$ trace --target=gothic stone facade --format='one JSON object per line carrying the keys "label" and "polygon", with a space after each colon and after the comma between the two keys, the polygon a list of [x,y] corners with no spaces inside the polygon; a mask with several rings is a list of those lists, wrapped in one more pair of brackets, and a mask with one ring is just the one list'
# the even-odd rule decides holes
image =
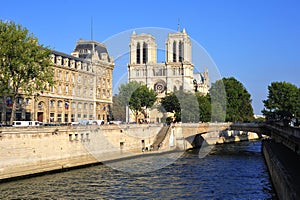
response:
{"label": "gothic stone facade", "polygon": [[[91,41],[79,40],[76,44],[75,48],[71,55],[63,53],[57,51],[53,51],[50,57],[52,63],[52,67],[55,75],[56,84],[48,90],[41,92],[39,97],[36,99],[32,97],[26,97],[21,94],[17,100],[16,120],[35,120],[46,123],[69,123],[74,121],[99,119],[107,121],[108,120],[110,108],[112,104],[112,73],[114,66],[113,59],[108,54],[106,47],[102,44],[95,41]],[[10,97],[3,97],[0,103],[0,121],[3,123],[8,123],[10,116],[12,106],[10,101]]]}
{"label": "gothic stone facade", "polygon": [[[163,97],[168,93],[178,90],[182,90],[186,92],[194,92],[196,90],[205,95],[208,93],[209,87],[209,79],[207,70],[202,73],[194,73],[194,66],[192,62],[192,43],[184,28],[183,30],[175,33],[169,33],[166,43],[166,57],[164,63],[157,63],[157,47],[154,36],[147,34],[136,34],[134,31],[131,36],[130,45],[130,61],[128,67],[129,82],[134,81],[140,82],[155,90],[158,94],[159,99]],[[151,119],[149,121],[157,121],[162,116],[158,113],[154,111],[149,113],[151,118],[151,113],[155,119]]]}

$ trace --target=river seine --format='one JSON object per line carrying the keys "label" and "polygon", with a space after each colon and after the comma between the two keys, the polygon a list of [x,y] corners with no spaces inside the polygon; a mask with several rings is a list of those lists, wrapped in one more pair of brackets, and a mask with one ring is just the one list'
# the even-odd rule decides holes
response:
{"label": "river seine", "polygon": [[[223,199],[276,199],[276,195],[273,189],[264,159],[261,153],[261,141],[245,142],[215,146],[208,155],[201,159],[196,152],[184,153],[176,162],[161,169],[152,172],[136,174],[116,170],[106,165],[99,165],[91,167],[37,177],[0,184],[0,199],[31,199],[35,198],[42,199]],[[133,163],[140,158],[133,158]]]}

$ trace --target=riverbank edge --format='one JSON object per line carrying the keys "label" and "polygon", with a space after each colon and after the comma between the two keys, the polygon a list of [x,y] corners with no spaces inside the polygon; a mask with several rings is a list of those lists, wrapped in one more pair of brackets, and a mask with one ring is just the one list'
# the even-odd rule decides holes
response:
{"label": "riverbank edge", "polygon": [[[110,164],[116,162],[120,162],[126,160],[134,159],[136,158],[152,156],[168,154],[175,153],[181,153],[185,152],[185,151],[177,149],[173,149],[171,150],[159,151],[135,153],[131,153],[128,155],[123,156],[119,156],[115,158],[100,161],[94,158],[93,157],[92,155],[88,156],[84,156],[85,158],[81,156],[69,158],[67,159],[47,161],[47,162],[43,164],[51,166],[50,165],[50,163],[55,162],[57,163],[68,162],[68,166],[59,165],[55,165],[55,167],[46,169],[44,168],[36,168],[37,171],[33,172],[31,168],[26,170],[31,171],[31,173],[25,173],[21,175],[17,175],[6,178],[0,179],[0,184],[9,182],[14,181],[21,180],[29,178],[37,177],[50,174],[60,173],[72,170],[81,169],[90,167],[94,166]],[[81,160],[84,162],[79,163],[75,161]],[[29,166],[23,166],[24,168]]]}
{"label": "riverbank edge", "polygon": [[[262,152],[267,165],[270,176],[278,198],[283,200],[293,200],[300,199],[300,184],[299,186],[300,179],[298,170],[300,165],[300,157],[281,143],[277,143],[271,139],[263,139],[262,142]],[[287,166],[291,165],[292,162],[293,168],[288,168]]]}

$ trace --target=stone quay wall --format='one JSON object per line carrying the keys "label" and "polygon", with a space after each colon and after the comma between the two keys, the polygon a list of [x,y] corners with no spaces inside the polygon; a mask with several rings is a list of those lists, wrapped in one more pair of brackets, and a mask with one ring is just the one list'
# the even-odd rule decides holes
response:
{"label": "stone quay wall", "polygon": [[276,192],[279,199],[286,200],[293,200],[300,199],[300,158],[298,154],[294,152],[284,145],[276,142],[272,139],[267,139],[262,141],[262,150],[266,163],[268,167],[271,178]]}
{"label": "stone quay wall", "polygon": [[150,147],[154,140],[156,135],[162,127],[161,125],[119,125],[106,125],[102,126],[74,126],[40,127],[22,128],[4,127],[0,129],[0,182],[17,177],[43,173],[51,171],[57,171],[80,166],[95,164],[108,160],[118,159],[124,157],[140,153],[143,147]]}

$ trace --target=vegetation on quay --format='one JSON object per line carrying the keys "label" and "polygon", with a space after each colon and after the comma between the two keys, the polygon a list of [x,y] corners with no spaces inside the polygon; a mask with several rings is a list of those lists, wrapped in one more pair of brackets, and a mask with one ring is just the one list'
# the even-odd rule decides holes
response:
{"label": "vegetation on quay", "polygon": [[262,111],[268,121],[277,122],[281,122],[285,125],[291,124],[295,125],[299,125],[300,109],[300,88],[290,83],[284,82],[272,82],[268,87],[268,95],[267,99],[263,101],[265,107]]}
{"label": "vegetation on quay", "polygon": [[[229,78],[224,78],[212,84],[209,95],[204,95],[198,92],[193,93],[189,92],[184,92],[180,90],[170,93],[163,97],[157,105],[156,103],[156,108],[169,117],[165,120],[168,122],[172,121],[175,122],[205,122],[216,121],[247,122],[254,119],[253,109],[251,103],[251,97],[243,85],[233,77]],[[129,82],[131,83],[121,85],[119,88],[119,94],[114,96],[114,106],[113,110],[115,119],[121,120],[125,120],[125,117],[119,111],[124,109],[125,105],[134,111],[137,120],[137,118],[140,113],[145,113],[145,110],[153,106],[156,100],[156,96],[154,91],[139,83],[135,82]]]}
{"label": "vegetation on quay", "polygon": [[0,95],[4,98],[6,97],[12,107],[10,123],[14,120],[16,109],[16,101],[19,96],[31,96],[38,97],[40,92],[44,90],[48,87],[54,85],[54,75],[53,70],[49,67],[51,63],[49,57],[51,50],[38,43],[38,39],[24,27],[11,21],[4,22],[0,20],[0,67]]}

